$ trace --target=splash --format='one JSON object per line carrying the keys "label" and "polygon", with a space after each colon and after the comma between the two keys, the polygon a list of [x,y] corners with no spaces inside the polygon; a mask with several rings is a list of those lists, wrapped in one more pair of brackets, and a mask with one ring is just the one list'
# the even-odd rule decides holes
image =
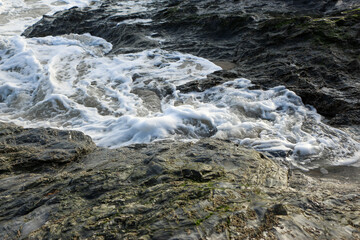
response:
{"label": "splash", "polygon": [[42,16],[46,14],[51,15],[58,11],[60,11],[74,7],[87,7],[89,6],[94,7],[102,3],[100,0],[39,0],[35,1],[17,0],[3,0],[0,4],[0,36],[10,36],[19,35],[28,27],[32,25],[38,21]]}
{"label": "splash", "polygon": [[106,56],[113,46],[103,39],[86,34],[82,35],[71,34],[63,36],[27,39],[17,36],[10,38],[4,37],[0,39],[0,98],[1,110],[0,121],[12,121],[23,126],[40,127],[44,126],[80,130],[91,136],[98,145],[113,148],[136,143],[147,143],[158,139],[195,140],[204,137],[212,137],[231,140],[274,156],[286,159],[299,167],[311,167],[324,164],[351,164],[359,161],[359,144],[345,133],[321,122],[321,117],[311,106],[305,106],[296,94],[281,86],[267,90],[251,90],[251,81],[244,79],[238,79],[207,90],[201,93],[191,93],[183,94],[176,90],[177,86],[193,81],[202,81],[209,73],[222,69],[208,60],[191,55],[157,49],[148,50],[136,53]]}

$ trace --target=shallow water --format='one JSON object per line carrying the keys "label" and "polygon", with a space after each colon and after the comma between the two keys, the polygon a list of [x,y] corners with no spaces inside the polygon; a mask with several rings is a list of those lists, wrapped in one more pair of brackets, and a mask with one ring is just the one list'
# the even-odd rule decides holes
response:
{"label": "shallow water", "polygon": [[[28,26],[35,22],[42,14],[68,8],[75,5],[86,6],[92,1],[44,1],[5,1],[0,7],[1,20],[0,39],[0,120],[13,122],[28,127],[53,127],[80,130],[91,136],[98,145],[113,148],[136,143],[145,143],[161,139],[171,139],[193,141],[203,137],[212,137],[231,140],[288,161],[299,168],[312,168],[325,165],[337,165],[360,164],[360,147],[358,142],[354,140],[346,133],[322,123],[320,115],[310,106],[305,106],[296,94],[281,86],[267,90],[251,90],[251,81],[246,79],[237,79],[201,93],[180,94],[175,87],[191,81],[205,79],[207,75],[221,68],[208,60],[187,54],[154,49],[128,54],[106,55],[112,48],[111,44],[100,38],[88,34],[26,39],[18,35]],[[118,3],[119,14],[128,14],[146,10],[146,1],[123,1]],[[137,24],[147,24],[152,20],[146,19],[135,19]],[[120,24],[132,24],[131,20]],[[93,2],[92,6],[96,7],[99,2]]]}

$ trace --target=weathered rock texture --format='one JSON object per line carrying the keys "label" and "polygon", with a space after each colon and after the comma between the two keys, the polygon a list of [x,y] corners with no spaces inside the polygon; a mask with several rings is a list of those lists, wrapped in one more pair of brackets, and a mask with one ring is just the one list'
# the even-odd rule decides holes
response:
{"label": "weathered rock texture", "polygon": [[36,129],[27,129],[11,124],[7,124],[0,122],[0,173],[23,171],[36,171],[45,170],[45,168],[63,165],[72,161],[74,161],[83,155],[92,150],[96,147],[90,137],[83,134],[84,133],[73,131],[60,131],[52,129],[46,129],[42,128]]}
{"label": "weathered rock texture", "polygon": [[[10,167],[0,173],[0,239],[291,239],[360,239],[360,189],[359,181],[351,181],[309,177],[298,171],[289,171],[284,167],[255,151],[243,148],[231,142],[212,139],[204,139],[194,143],[172,142],[158,142],[146,145],[134,145],[113,150],[98,148],[94,149],[89,138],[80,133],[46,129],[25,129],[2,123],[2,136],[10,136],[14,139],[19,139],[31,130],[35,132],[32,142],[39,141],[37,136],[41,135],[43,139],[60,139],[49,144],[42,145],[38,144],[35,157],[26,161],[28,168]],[[57,157],[41,160],[37,156],[42,156],[53,150],[52,146],[63,143],[63,136],[77,136],[77,142],[67,142],[68,155],[59,162]],[[2,157],[11,165],[12,152],[22,151],[25,157],[34,152],[28,145],[30,140],[13,142],[6,141],[6,145],[12,147],[13,151],[2,153]],[[84,142],[88,146],[86,154],[74,158],[73,149],[78,149]],[[2,137],[2,145],[6,138]]]}
{"label": "weathered rock texture", "polygon": [[[0,123],[0,239],[360,239],[360,181],[358,168],[334,167],[321,171],[317,169],[305,174],[297,170],[291,170],[255,151],[243,148],[230,142],[206,138],[195,143],[171,142],[157,142],[146,145],[136,145],[113,150],[97,148],[88,136],[78,132],[49,129],[26,129],[13,125]],[[27,37],[81,33],[88,33],[105,38],[115,46],[110,54],[138,51],[155,47],[186,52],[211,59],[226,69],[208,76],[207,80],[189,83],[177,88],[183,92],[200,91],[241,76],[252,80],[259,89],[284,84],[303,98],[303,102],[313,105],[334,124],[352,126],[360,124],[359,80],[360,68],[360,3],[356,0],[339,1],[327,0],[320,1],[244,0],[240,1],[216,0],[172,0],[149,3],[153,9],[121,17],[113,7],[118,1],[107,0],[97,9],[72,9],[46,17],[23,33]],[[152,18],[152,23],[128,24],[123,20]],[[145,88],[133,92],[145,98],[154,93]],[[159,102],[152,102],[151,107],[158,108]],[[153,38],[166,39],[160,42]]]}
{"label": "weathered rock texture", "polygon": [[[24,35],[29,37],[66,34],[71,33],[89,33],[106,39],[114,45],[113,53],[132,52],[157,47],[191,53],[232,67],[237,76],[246,77],[263,88],[284,85],[298,94],[306,104],[314,105],[320,113],[329,119],[332,125],[360,125],[360,119],[360,58],[360,3],[356,0],[337,1],[331,0],[314,1],[250,0],[233,1],[225,0],[189,0],[179,1],[175,0],[149,2],[150,11],[122,16],[112,7],[118,2],[109,0],[98,9],[80,9],[76,8],[47,17],[25,31]],[[136,19],[153,19],[151,23],[128,24],[123,20]],[[154,38],[162,38],[166,41],[155,41]]]}

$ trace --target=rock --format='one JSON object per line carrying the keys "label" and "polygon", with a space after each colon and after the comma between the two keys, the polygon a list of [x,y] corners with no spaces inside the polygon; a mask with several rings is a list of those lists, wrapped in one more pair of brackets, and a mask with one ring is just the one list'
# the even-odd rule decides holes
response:
{"label": "rock", "polygon": [[[296,239],[342,238],[347,239],[356,239],[360,237],[359,225],[360,217],[360,182],[330,179],[331,169],[324,179],[307,176],[297,170],[291,171],[256,151],[244,148],[229,141],[206,138],[193,143],[165,141],[148,144],[140,144],[114,149],[94,148],[79,155],[75,162],[71,153],[61,160],[67,165],[60,165],[55,157],[56,167],[50,172],[47,167],[51,159],[37,160],[37,167],[23,168],[18,164],[15,171],[0,171],[0,239],[7,239],[74,239],[233,239],[286,239],[290,237]],[[84,141],[91,146],[88,138],[80,133],[46,129],[25,129],[13,125],[1,124],[1,139],[22,139],[21,145],[37,145],[37,156],[41,156],[48,151],[54,151],[52,147],[63,144],[64,136],[77,136],[77,144],[69,142],[74,147],[62,150],[70,152]],[[40,137],[44,139],[51,139],[52,144],[46,143],[41,145]]]}
{"label": "rock", "polygon": [[[225,0],[177,1],[170,1],[152,2],[146,6],[152,7],[148,11],[121,16],[114,8],[118,3],[110,0],[97,9],[83,9],[75,8],[57,13],[53,16],[44,18],[33,26],[29,27],[23,34],[28,37],[66,34],[71,33],[87,33],[104,38],[115,46],[112,53],[121,53],[137,51],[156,47],[184,52],[207,58],[215,62],[226,63],[225,69],[237,73],[232,77],[246,77],[262,88],[266,88],[283,85],[297,93],[305,103],[315,106],[319,113],[329,119],[332,125],[360,125],[359,111],[360,107],[359,59],[360,29],[359,23],[360,18],[360,4],[357,0],[339,1],[328,0],[320,1],[271,1],[259,0],[229,1]],[[202,91],[229,79],[209,77],[206,81],[189,83],[178,88],[185,93],[191,90]],[[152,23],[126,24],[125,20],[137,19],[153,19]],[[147,36],[155,36],[166,40],[160,43]]]}
{"label": "rock", "polygon": [[[327,175],[317,168],[305,174],[299,170],[289,170],[285,166],[253,150],[245,149],[231,142],[206,138],[194,143],[165,141],[148,144],[139,144],[112,150],[96,147],[90,138],[79,132],[48,129],[26,129],[10,124],[0,123],[0,239],[239,239],[360,239],[360,190],[359,169],[355,167],[326,166]],[[254,83],[254,88],[266,88],[283,85],[297,93],[306,104],[311,104],[334,125],[343,125],[345,129],[359,126],[360,95],[359,78],[359,27],[360,5],[357,0],[339,1],[326,0],[318,1],[212,0],[156,1],[149,3],[151,10],[121,16],[114,6],[122,2],[107,0],[98,9],[74,8],[47,16],[25,31],[24,35],[29,37],[78,33],[87,33],[104,38],[115,46],[109,55],[158,48],[181,51],[207,58],[226,67],[223,71],[215,72],[202,81],[195,81],[176,87],[180,92],[202,91],[238,77],[246,77]],[[159,92],[144,88],[133,92],[145,101],[147,110],[158,110],[160,101],[169,91]],[[132,24],[125,21],[134,19],[152,19],[153,22]],[[148,36],[165,39],[161,43]],[[287,154],[273,152],[274,156]]]}
{"label": "rock", "polygon": [[223,84],[224,83],[232,80],[238,76],[238,74],[236,71],[232,71],[220,70],[222,71],[217,71],[213,73],[208,75],[206,79],[197,81],[193,81],[179,86],[177,86],[177,90],[181,90],[179,91],[185,93],[194,92],[202,92],[212,87]]}
{"label": "rock", "polygon": [[288,214],[285,208],[282,204],[275,204],[271,209],[269,212],[274,214],[277,215],[288,215]]}
{"label": "rock", "polygon": [[0,151],[1,155],[0,160],[1,161],[0,172],[29,171],[43,170],[45,167],[50,169],[53,167],[60,166],[76,160],[85,153],[92,151],[95,147],[95,145],[89,136],[87,136],[80,132],[59,130],[42,128],[25,129],[14,125],[0,122]]}
{"label": "rock", "polygon": [[138,88],[132,90],[131,93],[133,93],[137,95],[143,100],[143,104],[149,111],[156,112],[161,112],[161,101],[159,97],[156,93],[157,92],[146,89]]}

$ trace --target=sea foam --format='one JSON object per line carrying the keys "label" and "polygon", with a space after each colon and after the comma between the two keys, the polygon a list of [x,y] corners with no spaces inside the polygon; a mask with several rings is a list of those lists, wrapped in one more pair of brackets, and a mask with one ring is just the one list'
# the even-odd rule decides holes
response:
{"label": "sea foam", "polygon": [[[274,157],[284,159],[299,167],[307,168],[332,164],[348,164],[359,165],[360,159],[359,143],[343,132],[321,122],[321,117],[312,106],[305,106],[296,94],[281,86],[266,90],[251,90],[251,81],[242,78],[199,92],[183,94],[176,90],[177,86],[193,81],[203,81],[209,73],[222,69],[209,61],[192,55],[157,49],[151,49],[136,53],[117,55],[106,55],[111,51],[112,45],[103,39],[86,34],[82,35],[72,34],[63,36],[26,39],[20,36],[24,29],[37,21],[45,14],[50,14],[76,6],[81,7],[101,5],[101,0],[42,0],[36,1],[14,0],[5,0],[0,3],[0,120],[14,122],[25,127],[51,127],[80,130],[91,136],[98,145],[113,148],[136,143],[145,143],[162,139],[172,139],[184,141],[195,141],[200,138],[209,137],[232,140],[244,146],[254,148]],[[150,1],[134,0],[130,1],[119,1],[113,5],[116,15],[127,15],[151,10],[148,5]],[[134,19],[120,24],[149,24],[152,19]],[[153,38],[160,42],[165,40]]]}
{"label": "sea foam", "polygon": [[[203,81],[209,73],[222,69],[210,61],[188,54],[157,49],[151,49],[136,53],[115,55],[106,55],[111,49],[111,44],[100,38],[88,34],[82,35],[72,34],[63,36],[25,39],[19,36],[0,38],[0,120],[13,122],[28,127],[53,127],[80,130],[91,136],[98,145],[113,148],[136,143],[147,143],[158,139],[196,140],[203,137],[212,137],[231,140],[274,156],[283,158],[298,166],[313,167],[319,164],[353,164],[359,161],[359,144],[343,132],[321,122],[321,117],[313,107],[304,105],[299,97],[293,92],[281,86],[265,90],[251,90],[251,80],[240,78],[209,89],[202,92],[181,93],[176,90],[177,86],[193,81]],[[158,102],[159,108],[152,107],[148,103]],[[139,89],[147,93],[139,95]]]}
{"label": "sea foam", "polygon": [[60,11],[74,7],[86,7],[90,6],[94,7],[102,3],[100,0],[39,0],[35,1],[19,0],[2,0],[0,3],[0,36],[10,36],[19,35],[28,27],[32,25],[38,21],[45,14],[49,15],[53,14],[58,11]]}

